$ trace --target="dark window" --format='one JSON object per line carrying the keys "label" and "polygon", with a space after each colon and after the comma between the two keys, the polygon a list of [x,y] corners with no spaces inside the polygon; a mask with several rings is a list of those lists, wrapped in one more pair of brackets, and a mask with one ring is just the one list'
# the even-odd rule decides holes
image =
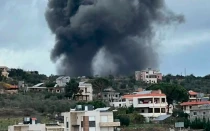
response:
{"label": "dark window", "polygon": [[141,113],[144,113],[144,110],[141,110]]}
{"label": "dark window", "polygon": [[95,121],[89,121],[89,127],[95,127]]}
{"label": "dark window", "polygon": [[87,88],[85,88],[85,93],[87,93]]}
{"label": "dark window", "polygon": [[121,107],[121,104],[118,105]]}
{"label": "dark window", "polygon": [[165,102],[165,98],[162,98],[162,102]]}
{"label": "dark window", "polygon": [[149,108],[148,111],[148,113],[153,113],[153,109],[151,108]]}
{"label": "dark window", "polygon": [[146,78],[148,78],[148,75],[146,75]]}
{"label": "dark window", "polygon": [[104,97],[107,97],[107,95],[104,95]]}
{"label": "dark window", "polygon": [[190,110],[192,107],[193,106],[190,106]]}
{"label": "dark window", "polygon": [[[95,127],[95,121],[89,121],[89,127]],[[83,121],[81,121],[81,127],[83,127]]]}
{"label": "dark window", "polygon": [[165,108],[161,108],[161,113],[166,113]]}
{"label": "dark window", "polygon": [[155,108],[155,113],[160,113],[160,108]]}
{"label": "dark window", "polygon": [[69,124],[70,123],[66,122],[66,128],[69,128]]}
{"label": "dark window", "polygon": [[197,112],[193,112],[193,115],[197,115]]}
{"label": "dark window", "polygon": [[204,115],[207,113],[203,112],[203,116]]}

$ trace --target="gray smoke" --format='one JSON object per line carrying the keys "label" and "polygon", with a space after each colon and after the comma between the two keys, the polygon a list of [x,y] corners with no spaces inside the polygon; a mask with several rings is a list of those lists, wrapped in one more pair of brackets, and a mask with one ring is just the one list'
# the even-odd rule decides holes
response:
{"label": "gray smoke", "polygon": [[[149,67],[158,67],[158,61],[156,48],[158,47],[152,41],[155,34],[154,26],[158,27],[168,25],[172,25],[183,21],[183,16],[176,15],[165,7],[165,4],[164,0],[96,0],[71,0],[49,0],[45,16],[51,30],[56,36],[56,43],[51,54],[51,60],[56,61],[62,58],[61,63],[61,72],[72,76],[85,75],[92,75],[93,71],[101,73],[101,75],[109,74],[113,66],[113,71],[118,74],[127,74],[132,73],[136,70],[140,70]],[[92,69],[92,62],[96,62],[96,57],[102,49],[105,56],[103,59],[97,61],[101,61],[104,64],[95,64],[95,69]]]}

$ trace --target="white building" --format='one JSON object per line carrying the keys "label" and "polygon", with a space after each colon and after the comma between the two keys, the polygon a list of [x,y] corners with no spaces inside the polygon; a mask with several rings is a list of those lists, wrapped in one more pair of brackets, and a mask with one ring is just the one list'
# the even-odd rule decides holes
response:
{"label": "white building", "polygon": [[64,116],[64,121],[65,131],[114,131],[114,127],[116,127],[120,126],[120,122],[114,122],[113,116],[113,112],[112,111],[108,111],[109,107],[107,108],[100,108],[93,110],[93,107],[89,106],[85,106],[83,110],[81,105],[78,105],[76,109],[71,109],[70,112],[66,112],[61,114]]}
{"label": "white building", "polygon": [[56,83],[59,87],[63,87],[67,85],[66,84],[70,81],[70,77],[68,76],[61,76],[56,79]]}
{"label": "white building", "polygon": [[154,118],[162,115],[166,115],[167,106],[166,95],[164,94],[159,90],[157,91],[144,91],[134,94],[129,95],[125,95],[122,97],[126,99],[126,106],[128,107],[132,105],[138,113],[142,114],[144,117],[149,118]]}
{"label": "white building", "polygon": [[126,102],[125,99],[123,99],[120,95],[120,93],[115,91],[114,89],[110,87],[111,88],[104,89],[104,91],[102,93],[102,98],[104,102],[108,102],[110,106],[117,107],[124,107],[126,106]]}
{"label": "white building", "polygon": [[84,82],[80,82],[79,85],[79,90],[80,90],[78,94],[75,95],[75,99],[79,101],[92,101],[93,99],[93,91],[92,84]]}
{"label": "white building", "polygon": [[135,77],[137,81],[141,81],[140,80],[145,82],[148,83],[156,83],[159,81],[157,80],[162,80],[162,74],[157,70],[153,70],[155,69],[148,68],[147,70],[137,71],[135,73]]}
{"label": "white building", "polygon": [[[36,118],[26,118],[28,120],[26,124],[25,122],[27,121],[25,121],[22,123],[20,123],[16,125],[8,126],[8,131],[64,131],[64,125],[60,124],[39,124],[36,122],[37,120]],[[31,123],[30,120],[30,119],[31,119]]]}

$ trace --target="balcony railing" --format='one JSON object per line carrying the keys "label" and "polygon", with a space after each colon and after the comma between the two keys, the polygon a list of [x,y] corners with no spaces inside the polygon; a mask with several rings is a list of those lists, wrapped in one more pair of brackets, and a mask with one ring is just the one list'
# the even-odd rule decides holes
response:
{"label": "balcony railing", "polygon": [[99,123],[100,127],[115,127],[120,126],[120,122],[101,122]]}

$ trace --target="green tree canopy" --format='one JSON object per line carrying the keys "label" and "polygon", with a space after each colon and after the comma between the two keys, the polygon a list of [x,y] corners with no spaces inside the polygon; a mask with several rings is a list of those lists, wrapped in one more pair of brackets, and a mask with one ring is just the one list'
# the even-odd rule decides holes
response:
{"label": "green tree canopy", "polygon": [[65,88],[65,96],[67,97],[71,97],[75,94],[79,92],[79,86],[78,88],[79,84],[78,81],[77,83],[75,79],[71,79],[69,83],[68,82]]}
{"label": "green tree canopy", "polygon": [[100,77],[102,78],[97,78],[92,81],[91,84],[92,84],[94,93],[100,93],[106,88],[111,85],[110,84],[110,83],[108,79],[104,78]]}
{"label": "green tree canopy", "polygon": [[150,90],[156,90],[160,89],[166,96],[168,105],[172,104],[174,100],[178,102],[182,102],[187,101],[189,97],[188,98],[188,93],[186,89],[180,85],[173,84],[167,83],[162,83],[158,84],[154,84],[147,88]]}

